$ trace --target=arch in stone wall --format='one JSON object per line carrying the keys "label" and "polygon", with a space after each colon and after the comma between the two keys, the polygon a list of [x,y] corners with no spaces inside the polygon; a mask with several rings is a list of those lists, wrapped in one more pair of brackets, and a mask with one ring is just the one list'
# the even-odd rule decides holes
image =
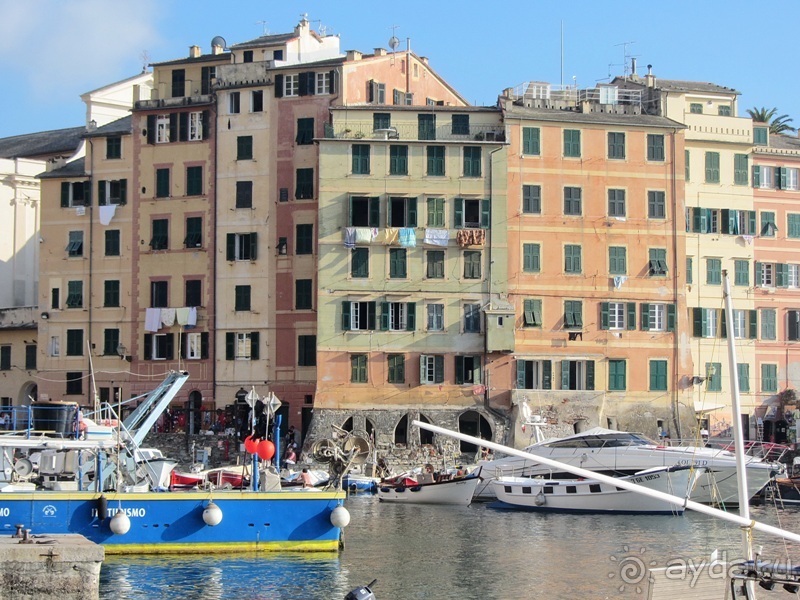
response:
{"label": "arch in stone wall", "polygon": [[[493,438],[493,434],[491,424],[481,413],[475,410],[467,410],[459,416],[458,423],[458,428],[459,432],[491,441]],[[461,440],[460,445],[461,452],[474,453],[478,451],[478,446]]]}

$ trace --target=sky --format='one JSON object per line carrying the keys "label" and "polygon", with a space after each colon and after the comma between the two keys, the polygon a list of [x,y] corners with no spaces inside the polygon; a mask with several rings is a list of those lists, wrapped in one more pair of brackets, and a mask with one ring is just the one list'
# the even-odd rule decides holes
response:
{"label": "sky", "polygon": [[368,53],[377,47],[387,48],[393,34],[401,40],[401,50],[409,39],[413,53],[429,58],[431,66],[473,105],[494,105],[501,90],[529,81],[572,84],[585,89],[624,73],[624,63],[635,57],[641,75],[650,63],[657,78],[714,82],[740,91],[739,116],[751,107],[773,107],[795,119],[792,125],[800,126],[800,78],[792,74],[798,57],[796,37],[800,28],[800,3],[796,0],[731,1],[705,0],[639,3],[617,0],[574,0],[568,2],[513,0],[499,4],[482,0],[406,0],[402,2],[369,2],[362,0],[235,0],[227,2],[201,0],[0,0],[0,80],[4,81],[0,95],[0,137],[85,125],[85,107],[79,95],[142,72],[144,64],[187,57],[189,45],[199,45],[206,54],[212,38],[220,34],[231,46],[263,35],[291,32],[305,13],[315,30],[340,35],[342,51],[353,49]]}

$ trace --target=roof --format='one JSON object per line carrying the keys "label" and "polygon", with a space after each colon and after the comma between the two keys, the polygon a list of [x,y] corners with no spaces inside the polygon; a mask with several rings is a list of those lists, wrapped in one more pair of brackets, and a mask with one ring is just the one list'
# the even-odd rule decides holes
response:
{"label": "roof", "polygon": [[131,134],[132,117],[129,115],[95,129],[95,130],[86,132],[84,137],[103,137],[117,135]]}
{"label": "roof", "polygon": [[329,110],[366,111],[371,112],[410,112],[417,113],[421,112],[434,113],[452,112],[459,113],[469,112],[474,113],[484,112],[485,113],[499,113],[500,109],[495,106],[472,106],[450,105],[403,105],[365,103],[361,104],[339,105],[331,106]]}
{"label": "roof", "polygon": [[526,119],[556,122],[568,122],[591,125],[591,124],[667,128],[673,128],[686,129],[685,125],[671,119],[659,116],[642,114],[625,114],[582,112],[567,110],[528,108],[513,105],[504,116],[508,119]]}
{"label": "roof", "polygon": [[150,66],[156,67],[161,66],[165,66],[196,63],[217,61],[222,62],[230,62],[231,52],[223,52],[218,54],[204,54],[198,57],[188,57],[155,63],[150,63]]}
{"label": "roof", "polygon": [[[655,78],[655,88],[661,91],[672,92],[689,92],[723,94],[735,94],[739,96],[740,92],[732,88],[708,82],[702,82],[682,80],[676,80]],[[642,87],[647,87],[647,82],[645,78],[641,76],[635,75],[624,78],[616,77],[611,83],[612,85],[625,84],[630,84]]]}
{"label": "roof", "polygon": [[89,175],[85,172],[85,158],[81,157],[62,166],[40,174],[37,177],[41,179],[59,178],[85,177]]}
{"label": "roof", "polygon": [[784,150],[800,151],[800,139],[796,136],[780,134],[769,134],[769,148]]}
{"label": "roof", "polygon": [[77,150],[81,143],[81,139],[86,130],[84,126],[61,129],[9,137],[0,139],[0,158],[43,158],[71,155]]}
{"label": "roof", "polygon": [[283,44],[298,37],[297,33],[293,32],[291,33],[287,33],[261,36],[255,39],[230,46],[230,49],[235,50],[254,48]]}

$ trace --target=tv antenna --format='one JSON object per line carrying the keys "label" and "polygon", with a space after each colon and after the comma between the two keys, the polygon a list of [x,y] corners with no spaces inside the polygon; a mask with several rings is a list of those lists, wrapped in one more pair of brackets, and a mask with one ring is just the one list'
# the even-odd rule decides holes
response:
{"label": "tv antenna", "polygon": [[[632,55],[628,54],[628,46],[637,43],[634,41],[625,42],[614,45],[617,46],[622,46],[623,50],[623,77],[626,78],[632,73],[632,69],[630,69],[629,64],[629,59],[639,55]],[[610,79],[610,72],[609,77]]]}
{"label": "tv antenna", "polygon": [[389,40],[388,44],[392,51],[394,53],[398,47],[400,42],[399,38],[396,35],[396,30],[400,26],[394,25],[389,28],[392,30],[392,35]]}
{"label": "tv antenna", "polygon": [[262,27],[262,35],[267,35],[268,33],[267,24],[268,22],[264,20],[261,20],[256,22],[257,25],[261,25]]}

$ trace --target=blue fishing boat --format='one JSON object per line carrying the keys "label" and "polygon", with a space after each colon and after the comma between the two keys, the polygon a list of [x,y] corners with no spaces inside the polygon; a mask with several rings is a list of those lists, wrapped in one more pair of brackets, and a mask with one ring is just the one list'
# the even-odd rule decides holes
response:
{"label": "blue fishing boat", "polygon": [[158,469],[143,469],[140,442],[189,376],[185,373],[172,373],[121,423],[100,424],[78,415],[73,434],[58,437],[33,435],[33,428],[21,435],[0,435],[0,448],[8,475],[0,485],[0,531],[14,533],[20,526],[37,534],[79,534],[105,547],[107,553],[195,553],[243,551],[338,551],[343,527],[349,523],[349,515],[343,504],[345,495],[341,488],[325,491],[317,488],[281,491],[278,475],[268,461],[260,462],[254,454],[250,490],[225,490],[212,486],[199,490],[171,490],[152,480]]}

